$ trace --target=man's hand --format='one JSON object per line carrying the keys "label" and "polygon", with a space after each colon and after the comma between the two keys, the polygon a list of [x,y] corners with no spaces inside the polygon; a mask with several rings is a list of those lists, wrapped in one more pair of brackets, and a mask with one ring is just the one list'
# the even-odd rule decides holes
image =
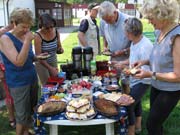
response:
{"label": "man's hand", "polygon": [[109,48],[104,46],[104,52],[107,51],[109,51]]}
{"label": "man's hand", "polygon": [[122,50],[117,50],[119,51],[115,51],[112,55],[113,57],[117,56],[121,56],[124,55],[124,51]]}

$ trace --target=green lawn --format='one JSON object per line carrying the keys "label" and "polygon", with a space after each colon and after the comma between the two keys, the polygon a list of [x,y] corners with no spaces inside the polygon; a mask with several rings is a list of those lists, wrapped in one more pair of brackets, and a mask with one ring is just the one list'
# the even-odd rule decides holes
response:
{"label": "green lawn", "polygon": [[[97,126],[89,126],[77,127],[59,126],[59,133],[62,135],[105,135],[105,129],[103,125],[99,125]],[[173,111],[166,122],[165,123],[164,127],[165,133],[165,135],[180,135],[180,101],[179,103],[175,109]],[[65,52],[63,55],[59,55],[58,58],[58,63],[60,64],[64,63],[68,60],[69,61],[71,61],[71,52],[72,48],[78,44],[77,36],[77,32],[74,32],[69,35],[69,36],[62,44]],[[10,127],[9,129],[8,122],[7,113],[5,107],[1,109],[0,110],[0,135],[15,135],[15,130],[12,130]],[[145,123],[149,110],[149,92],[147,92],[147,93],[143,98],[143,131],[141,135],[147,135],[147,131],[145,127]],[[144,31],[145,35],[151,39],[151,41],[154,41],[153,31],[153,27],[149,24],[148,24],[146,20],[141,20],[143,21]],[[107,59],[107,57],[102,56],[98,56],[98,59]],[[116,124],[116,131],[118,127]]]}

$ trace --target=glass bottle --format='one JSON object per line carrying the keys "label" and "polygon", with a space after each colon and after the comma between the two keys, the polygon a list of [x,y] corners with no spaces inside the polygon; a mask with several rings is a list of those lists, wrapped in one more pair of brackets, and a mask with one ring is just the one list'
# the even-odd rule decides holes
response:
{"label": "glass bottle", "polygon": [[130,86],[129,81],[129,76],[125,75],[126,74],[121,73],[121,84],[120,84],[122,89],[122,93],[127,94],[131,93],[130,92],[130,88],[129,84]]}

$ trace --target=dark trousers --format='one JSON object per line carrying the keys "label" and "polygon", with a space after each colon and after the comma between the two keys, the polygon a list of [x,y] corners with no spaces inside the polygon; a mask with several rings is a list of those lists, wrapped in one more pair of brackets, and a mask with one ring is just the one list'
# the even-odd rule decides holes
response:
{"label": "dark trousers", "polygon": [[153,87],[151,88],[150,99],[150,112],[147,121],[147,125],[148,135],[163,135],[163,128],[162,126],[165,120],[166,120],[173,109],[177,104],[180,98],[180,90],[178,91],[170,92],[159,90]]}
{"label": "dark trousers", "polygon": [[130,95],[134,98],[135,102],[131,105],[127,107],[128,111],[128,115],[129,125],[134,125],[135,123],[135,118],[142,115],[142,112],[141,99],[145,93],[147,89],[150,86],[147,84],[146,84],[141,83],[137,84],[131,88],[130,93]]}

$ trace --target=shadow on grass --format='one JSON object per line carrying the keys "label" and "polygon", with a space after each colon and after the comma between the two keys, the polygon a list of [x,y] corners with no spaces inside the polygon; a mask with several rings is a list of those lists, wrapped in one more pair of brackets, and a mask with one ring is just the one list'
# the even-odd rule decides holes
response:
{"label": "shadow on grass", "polygon": [[9,125],[8,116],[7,118],[8,113],[7,112],[6,107],[2,107],[1,109],[0,107],[1,112],[0,110],[0,135],[15,135],[15,129],[12,129]]}

